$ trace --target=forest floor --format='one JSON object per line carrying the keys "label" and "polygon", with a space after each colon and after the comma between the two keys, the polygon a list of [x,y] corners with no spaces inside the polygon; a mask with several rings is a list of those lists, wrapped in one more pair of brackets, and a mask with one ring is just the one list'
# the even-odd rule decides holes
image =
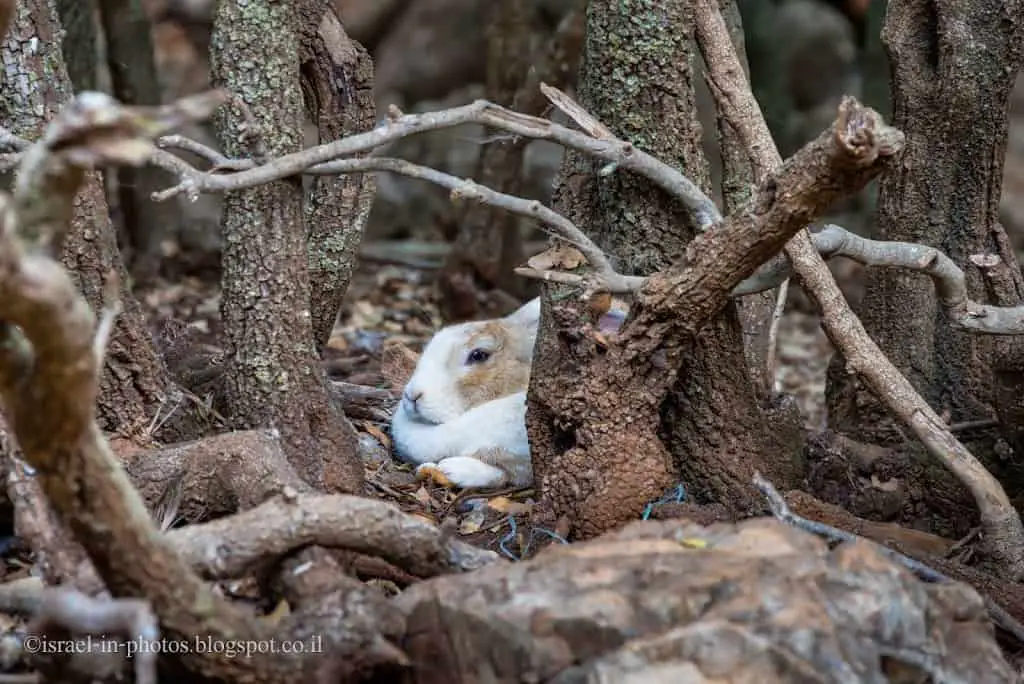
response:
{"label": "forest floor", "polygon": [[[330,377],[350,383],[381,388],[391,388],[381,370],[381,352],[385,341],[398,341],[417,352],[442,324],[430,269],[364,262],[355,275],[335,329],[324,355]],[[416,480],[410,467],[391,458],[387,424],[365,420],[354,420],[364,447],[368,495],[393,501],[403,509],[441,524],[452,516],[465,540],[516,558],[526,543],[517,536],[530,512],[533,490],[479,493],[454,491]],[[813,430],[824,424],[825,372],[833,350],[818,324],[817,316],[801,310],[801,297],[795,292],[779,329],[777,378],[781,390],[796,397],[808,428]],[[140,296],[154,329],[170,317],[189,322],[209,344],[216,344],[219,328],[219,289],[216,284],[189,276],[173,283],[156,284]]]}

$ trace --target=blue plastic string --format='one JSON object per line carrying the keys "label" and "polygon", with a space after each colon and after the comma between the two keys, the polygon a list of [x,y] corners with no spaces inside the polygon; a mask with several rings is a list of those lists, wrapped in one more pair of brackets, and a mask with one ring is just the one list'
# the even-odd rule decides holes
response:
{"label": "blue plastic string", "polygon": [[[510,529],[508,533],[499,541],[499,548],[505,556],[514,561],[520,561],[521,557],[512,552],[506,545],[510,542],[514,540],[517,532],[517,524],[514,516],[509,515],[507,519]],[[538,533],[545,535],[563,544],[568,544],[568,541],[561,536],[554,532],[540,527],[534,527],[532,531],[523,551],[523,556],[528,553]]]}
{"label": "blue plastic string", "polygon": [[681,482],[660,499],[654,502],[647,504],[642,516],[642,520],[648,520],[655,507],[670,503],[683,503],[686,499],[686,494],[684,486]]}

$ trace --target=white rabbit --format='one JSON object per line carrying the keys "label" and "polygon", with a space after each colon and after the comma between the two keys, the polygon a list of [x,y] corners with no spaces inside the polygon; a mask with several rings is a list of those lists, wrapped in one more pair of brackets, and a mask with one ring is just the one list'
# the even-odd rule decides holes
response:
{"label": "white rabbit", "polygon": [[[532,484],[532,465],[526,430],[526,397],[540,315],[540,298],[535,298],[504,318],[453,325],[439,330],[424,348],[413,374],[405,386],[391,423],[391,433],[396,454],[403,460],[417,465],[417,475],[431,476],[461,488],[523,487]],[[624,310],[611,309],[599,319],[598,329],[605,333],[617,331],[627,315]]]}
{"label": "white rabbit", "polygon": [[440,475],[454,486],[465,488],[486,488],[506,486],[528,486],[532,481],[532,470],[525,424],[526,396],[540,314],[540,301],[537,297],[504,318],[464,323],[446,327],[437,332],[424,349],[393,416],[391,430],[395,451],[402,460],[417,464],[417,475]]}

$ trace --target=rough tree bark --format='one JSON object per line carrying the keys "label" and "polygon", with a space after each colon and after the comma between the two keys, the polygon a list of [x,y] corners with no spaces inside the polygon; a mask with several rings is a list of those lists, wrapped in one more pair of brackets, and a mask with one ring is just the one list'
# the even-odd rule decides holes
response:
{"label": "rough tree bark", "polygon": [[[881,180],[876,239],[909,241],[933,246],[947,253],[967,275],[970,296],[978,301],[1007,305],[1020,303],[1024,285],[1013,251],[997,218],[1008,126],[1007,111],[1009,96],[1024,55],[1024,4],[1018,0],[905,0],[889,4],[882,36],[892,68],[893,121],[907,135],[907,155],[901,165]],[[870,269],[866,277],[866,292],[857,312],[871,336],[932,407],[957,422],[991,418],[994,398],[993,357],[996,339],[962,331],[949,324],[937,303],[935,289],[927,278],[899,269]],[[843,359],[836,356],[829,371],[828,405],[833,427],[858,439],[879,444],[903,443],[898,425],[853,376],[845,375]],[[997,343],[1020,348],[1021,342],[1002,340]]]}
{"label": "rough tree bark", "polygon": [[[307,245],[301,180],[297,177],[225,195],[222,223],[223,239],[221,310],[225,359],[225,402],[231,418],[238,427],[272,427],[281,430],[287,454],[303,478],[312,485],[333,491],[362,492],[363,470],[357,454],[354,428],[328,398],[326,380],[313,345]],[[300,44],[298,7],[288,2],[225,0],[217,4],[212,42],[212,83],[231,92],[235,101],[219,110],[218,129],[223,152],[231,157],[278,156],[302,149],[302,95],[299,84]]]}
{"label": "rough tree bark", "polygon": [[[592,0],[588,6],[586,47],[579,82],[580,104],[610,128],[615,135],[679,168],[707,193],[711,181],[702,149],[690,65],[694,45],[690,4],[657,0]],[[735,306],[730,303],[699,337],[685,359],[672,392],[660,409],[662,438],[674,456],[674,477],[681,478],[693,500],[721,502],[737,512],[762,509],[762,499],[751,484],[752,471],[770,472],[773,479],[793,485],[800,474],[798,459],[801,446],[793,416],[770,421],[761,409],[747,369]],[[683,252],[694,231],[688,213],[645,179],[622,172],[602,177],[600,162],[569,152],[563,165],[561,186],[556,190],[556,208],[588,232],[623,274],[646,275],[665,268]],[[539,331],[528,417],[535,476],[541,482],[553,460],[575,442],[558,427],[566,422],[556,406],[585,360],[568,357],[555,322]],[[575,490],[581,498],[589,495],[588,487],[570,484],[561,478],[562,493]],[[584,481],[592,465],[567,476]],[[626,398],[614,396],[615,386],[608,385],[609,401],[621,402]],[[650,359],[636,358],[635,363],[648,363]],[[593,521],[597,530],[605,521]]]}
{"label": "rough tree bark", "polygon": [[[338,17],[334,4],[326,0],[306,0],[300,4],[301,60],[301,81],[307,110],[318,127],[319,144],[371,129],[376,121],[376,110],[372,92],[373,64],[368,52],[356,41],[348,36]],[[318,349],[327,343],[354,270],[358,251],[375,193],[375,178],[368,174],[347,174],[342,176],[316,178],[306,211],[309,234],[309,272],[314,341]]]}
{"label": "rough tree bark", "polygon": [[[162,101],[161,88],[155,65],[150,23],[141,0],[98,0],[114,97],[125,104],[156,105]],[[117,170],[117,191],[124,231],[131,245],[130,270],[137,281],[144,282],[157,276],[161,258],[161,242],[169,235],[175,234],[178,218],[174,203],[153,202],[151,193],[173,184],[173,179],[162,169],[149,165],[141,168],[122,168]]]}
{"label": "rough tree bark", "polygon": [[[3,44],[3,72],[0,76],[0,123],[17,135],[32,140],[38,137],[44,126],[71,97],[72,89],[63,58],[59,38],[61,31],[53,0],[30,0],[18,3],[17,16]],[[174,403],[178,391],[154,346],[138,303],[128,290],[122,294],[122,313],[117,319],[105,362],[97,408],[101,429],[128,435],[141,435],[150,423],[155,412],[167,403]],[[101,308],[105,278],[112,272],[125,284],[127,276],[117,245],[99,172],[92,172],[77,197],[72,229],[66,240],[62,259],[94,310]],[[155,436],[169,441],[198,437],[186,423],[176,419],[167,421],[164,430]],[[183,417],[188,411],[180,408],[177,415]]]}

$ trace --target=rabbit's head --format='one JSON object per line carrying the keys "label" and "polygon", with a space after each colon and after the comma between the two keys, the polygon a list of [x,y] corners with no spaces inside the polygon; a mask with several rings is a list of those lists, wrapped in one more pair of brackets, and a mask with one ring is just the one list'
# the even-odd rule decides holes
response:
{"label": "rabbit's head", "polygon": [[528,384],[540,313],[540,301],[537,297],[504,318],[458,324],[443,328],[435,334],[424,349],[413,373],[402,392],[401,407],[413,420],[434,424],[444,423],[485,402],[525,390]]}

